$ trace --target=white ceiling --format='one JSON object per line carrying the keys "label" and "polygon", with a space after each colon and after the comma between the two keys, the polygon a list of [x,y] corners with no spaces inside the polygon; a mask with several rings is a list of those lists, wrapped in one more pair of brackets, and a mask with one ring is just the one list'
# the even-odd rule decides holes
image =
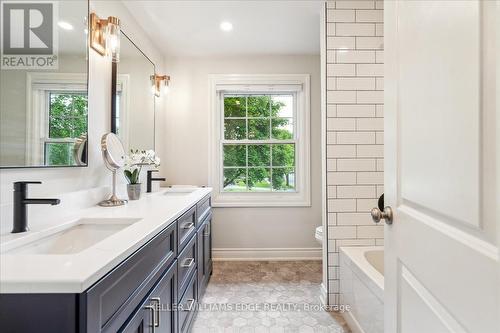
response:
{"label": "white ceiling", "polygon": [[62,21],[71,24],[74,28],[71,30],[66,30],[56,26],[58,37],[58,51],[61,55],[68,54],[85,55],[87,44],[86,40],[87,36],[84,31],[86,27],[86,19],[88,11],[88,5],[86,1],[79,0],[77,1],[62,1],[58,2],[58,22]]}
{"label": "white ceiling", "polygon": [[[159,48],[168,55],[183,56],[232,55],[319,54],[320,50],[320,14],[324,2],[312,0],[308,1],[276,1],[272,0],[234,1],[229,0],[223,1],[133,1],[124,1],[127,8]],[[224,32],[220,30],[219,25],[221,21],[228,21],[232,23],[234,28],[232,32]]]}

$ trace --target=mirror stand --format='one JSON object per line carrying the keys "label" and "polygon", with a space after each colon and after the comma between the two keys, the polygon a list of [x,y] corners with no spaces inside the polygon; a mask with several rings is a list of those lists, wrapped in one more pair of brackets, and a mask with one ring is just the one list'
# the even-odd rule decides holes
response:
{"label": "mirror stand", "polygon": [[106,207],[111,207],[125,205],[127,202],[127,200],[119,199],[116,195],[116,170],[112,170],[112,194],[109,199],[99,202],[99,206]]}
{"label": "mirror stand", "polygon": [[102,154],[106,167],[112,172],[112,194],[110,198],[99,203],[99,206],[106,207],[112,207],[125,205],[127,202],[127,200],[119,199],[116,195],[116,173],[124,164],[124,160],[125,152],[122,144],[117,135],[113,133],[109,133],[102,136],[101,142],[101,146]]}

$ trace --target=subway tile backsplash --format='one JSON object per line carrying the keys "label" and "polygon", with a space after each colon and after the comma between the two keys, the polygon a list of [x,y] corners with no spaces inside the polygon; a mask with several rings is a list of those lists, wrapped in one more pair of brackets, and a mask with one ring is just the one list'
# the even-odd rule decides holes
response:
{"label": "subway tile backsplash", "polygon": [[340,246],[383,245],[383,226],[373,224],[369,212],[377,203],[377,199],[383,192],[383,138],[384,122],[383,117],[384,81],[383,1],[365,0],[327,1],[326,18],[327,80],[328,84],[326,97],[328,106],[326,131],[327,141],[327,166],[328,200],[327,204],[328,228],[328,298],[331,304],[336,304],[340,299],[338,285],[338,252]]}

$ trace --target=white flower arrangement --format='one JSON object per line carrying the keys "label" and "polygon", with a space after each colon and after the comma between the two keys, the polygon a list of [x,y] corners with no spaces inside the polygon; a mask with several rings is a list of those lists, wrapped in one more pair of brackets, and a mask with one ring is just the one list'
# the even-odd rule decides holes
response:
{"label": "white flower arrangement", "polygon": [[160,166],[160,159],[153,150],[143,150],[141,151],[132,149],[129,154],[125,156],[125,169],[124,173],[127,180],[129,184],[137,184],[139,181],[140,174],[143,166],[153,166],[156,168]]}

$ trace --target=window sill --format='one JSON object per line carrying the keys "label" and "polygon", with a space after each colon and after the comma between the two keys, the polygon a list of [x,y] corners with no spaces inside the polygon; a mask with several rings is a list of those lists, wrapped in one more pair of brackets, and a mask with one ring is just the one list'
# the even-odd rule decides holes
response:
{"label": "window sill", "polygon": [[256,208],[261,207],[310,207],[311,205],[310,195],[308,194],[293,192],[295,193],[214,193],[212,197],[212,207],[254,207]]}

